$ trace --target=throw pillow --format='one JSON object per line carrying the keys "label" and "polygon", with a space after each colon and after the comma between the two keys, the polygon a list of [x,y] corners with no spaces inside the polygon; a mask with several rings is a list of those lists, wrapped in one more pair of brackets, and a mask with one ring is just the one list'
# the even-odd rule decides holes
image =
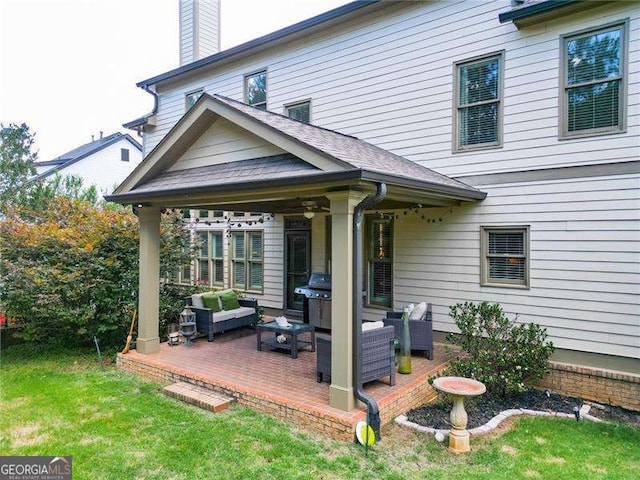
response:
{"label": "throw pillow", "polygon": [[202,296],[202,294],[193,294],[191,298],[192,298],[192,306],[196,308],[204,308]]}
{"label": "throw pillow", "polygon": [[414,308],[409,317],[410,320],[421,320],[424,315],[427,309],[427,305],[426,302],[421,302]]}
{"label": "throw pillow", "polygon": [[384,327],[384,322],[382,321],[375,321],[373,322],[363,322],[362,325],[362,330],[363,332],[380,328]]}
{"label": "throw pillow", "polygon": [[232,291],[222,293],[219,295],[221,302],[223,310],[233,310],[241,307],[240,306],[236,292]]}
{"label": "throw pillow", "polygon": [[211,309],[214,313],[222,310],[220,305],[219,296],[213,292],[209,292],[202,295],[202,300],[204,308]]}

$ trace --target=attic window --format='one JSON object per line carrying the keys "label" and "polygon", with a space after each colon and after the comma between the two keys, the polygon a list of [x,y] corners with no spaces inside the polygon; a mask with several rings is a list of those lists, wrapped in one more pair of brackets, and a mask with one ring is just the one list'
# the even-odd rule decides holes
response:
{"label": "attic window", "polygon": [[204,93],[202,89],[199,89],[199,90],[188,93],[185,96],[185,110],[188,111],[198,100],[203,94]]}
{"label": "attic window", "polygon": [[121,161],[125,162],[129,162],[130,158],[129,151],[129,149],[123,148],[121,148]]}
{"label": "attic window", "polygon": [[262,71],[247,75],[244,77],[245,102],[250,105],[265,110],[267,109],[267,76],[266,71]]}
{"label": "attic window", "polygon": [[301,122],[306,123],[310,123],[310,101],[305,101],[299,102],[293,104],[285,105],[285,112],[288,117]]}

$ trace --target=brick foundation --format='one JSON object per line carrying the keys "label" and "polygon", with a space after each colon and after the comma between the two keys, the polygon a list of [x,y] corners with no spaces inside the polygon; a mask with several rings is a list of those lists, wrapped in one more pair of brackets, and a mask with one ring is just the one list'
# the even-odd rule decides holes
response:
{"label": "brick foundation", "polygon": [[538,383],[539,387],[561,394],[613,405],[633,410],[640,411],[640,375],[616,371],[555,362],[550,362],[551,372]]}
{"label": "brick foundation", "polygon": [[[240,388],[230,383],[214,382],[193,372],[180,368],[161,365],[146,357],[133,354],[118,354],[117,366],[120,370],[141,375],[165,385],[181,382],[185,382],[200,386],[233,398],[239,404],[284,420],[301,428],[323,433],[337,440],[354,442],[355,425],[359,421],[365,419],[365,412],[361,409],[345,412],[337,411],[328,406],[322,409],[296,403],[281,395],[245,388]],[[392,422],[397,416],[436,398],[438,394],[428,382],[428,376],[416,376],[412,380],[378,402],[382,426]]]}

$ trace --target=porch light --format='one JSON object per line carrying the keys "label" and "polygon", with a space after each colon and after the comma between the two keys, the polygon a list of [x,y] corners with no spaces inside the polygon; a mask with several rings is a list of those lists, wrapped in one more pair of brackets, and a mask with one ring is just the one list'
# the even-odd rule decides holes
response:
{"label": "porch light", "polygon": [[305,211],[303,214],[304,217],[308,219],[310,219],[314,218],[315,214],[315,212],[311,211]]}
{"label": "porch light", "polygon": [[184,309],[180,314],[180,328],[179,333],[185,337],[184,346],[189,346],[193,344],[191,338],[196,332],[196,314],[191,310],[189,305],[186,305]]}

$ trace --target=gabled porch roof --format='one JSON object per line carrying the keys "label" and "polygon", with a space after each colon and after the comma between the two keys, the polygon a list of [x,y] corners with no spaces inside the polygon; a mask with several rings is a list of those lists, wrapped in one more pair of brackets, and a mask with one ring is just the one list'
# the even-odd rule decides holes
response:
{"label": "gabled porch roof", "polygon": [[[389,194],[380,208],[401,208],[414,205],[437,206],[484,199],[485,193],[355,137],[293,120],[285,116],[255,108],[219,95],[204,95],[108,199],[117,203],[167,207],[183,207],[270,212],[290,212],[297,207],[304,210],[299,201],[301,197],[313,199],[323,206],[323,194],[341,189],[358,189],[367,192],[372,191],[376,183],[386,182]],[[219,120],[239,130],[239,135],[251,140],[243,152],[230,154],[218,148],[205,158],[193,160],[197,155],[193,151],[206,151],[203,138],[217,136],[212,127]],[[263,152],[256,156],[251,152]]]}

